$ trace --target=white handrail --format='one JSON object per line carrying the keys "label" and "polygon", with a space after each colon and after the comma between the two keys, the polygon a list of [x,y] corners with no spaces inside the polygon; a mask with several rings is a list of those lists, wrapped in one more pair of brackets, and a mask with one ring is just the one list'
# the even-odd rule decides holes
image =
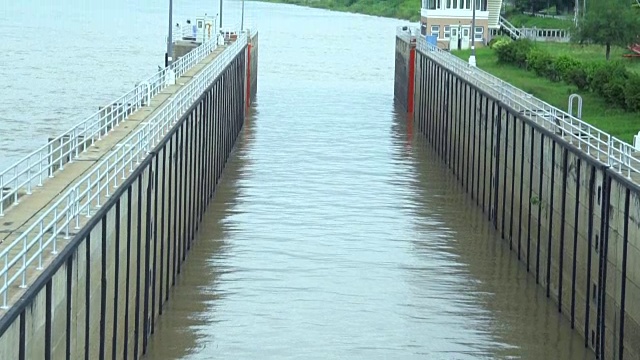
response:
{"label": "white handrail", "polygon": [[500,16],[499,21],[499,26],[500,24],[503,28],[517,39],[519,39],[521,36],[520,30],[517,28],[505,18],[502,16]]}
{"label": "white handrail", "polygon": [[408,26],[405,26],[401,27],[396,27],[396,36],[408,43],[415,43],[416,39],[416,37],[419,33],[419,29],[417,29],[413,27]]}
{"label": "white handrail", "polygon": [[500,15],[499,21],[499,25],[508,33],[517,39],[524,38],[529,38],[535,40],[545,38],[550,38],[568,41],[571,37],[570,33],[567,29],[539,28],[534,27],[532,28],[517,28],[504,17]]}
{"label": "white handrail", "polygon": [[247,34],[242,32],[233,43],[189,83],[181,89],[165,104],[138,130],[130,136],[87,174],[74,185],[34,222],[15,240],[0,252],[0,263],[4,264],[0,271],[0,296],[2,296],[2,307],[7,308],[9,288],[18,280],[20,287],[27,287],[26,269],[36,261],[38,269],[42,269],[43,256],[47,251],[57,253],[59,246],[58,242],[60,237],[68,239],[72,228],[80,229],[80,216],[90,217],[93,211],[101,206],[110,195],[110,191],[126,178],[127,173],[133,171],[145,157],[224,69],[247,45]]}
{"label": "white handrail", "polygon": [[172,32],[172,38],[173,42],[175,42],[181,40],[186,37],[194,37],[193,30],[191,24],[186,24],[185,26],[175,27],[174,28]]}
{"label": "white handrail", "polygon": [[141,82],[133,89],[90,116],[61,135],[50,141],[7,168],[0,173],[0,217],[4,216],[4,204],[8,200],[17,205],[19,198],[19,193],[22,189],[26,195],[31,194],[33,187],[42,186],[47,177],[54,177],[57,169],[63,169],[65,164],[73,161],[84,151],[107,134],[113,128],[126,119],[131,113],[144,106],[148,106],[150,99],[171,83],[171,79],[179,77],[205,57],[209,55],[217,46],[217,39],[213,38],[206,42],[166,68],[160,70],[152,76]]}
{"label": "white handrail", "polygon": [[636,150],[629,144],[547,103],[476,67],[472,67],[465,61],[426,42],[423,37],[419,37],[416,48],[423,54],[469,82],[477,86],[509,106],[524,114],[537,123],[565,137],[569,137],[572,143],[577,143],[578,148],[620,173],[630,178],[632,172],[640,173],[640,161],[635,154]]}

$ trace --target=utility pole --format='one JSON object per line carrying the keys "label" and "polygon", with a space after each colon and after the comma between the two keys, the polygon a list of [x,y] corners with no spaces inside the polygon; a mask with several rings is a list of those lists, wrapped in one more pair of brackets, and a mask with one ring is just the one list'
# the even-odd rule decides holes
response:
{"label": "utility pole", "polygon": [[173,21],[172,16],[173,0],[169,0],[169,20],[168,26],[169,24],[169,29],[167,43],[167,52],[165,55],[165,67],[169,66],[172,63],[173,59],[172,60],[173,52],[173,42],[172,37]]}
{"label": "utility pole", "polygon": [[244,29],[244,8],[245,2],[246,1],[242,0],[242,10],[241,15],[242,13],[241,18],[241,31],[245,30]]}
{"label": "utility pole", "polygon": [[472,42],[471,49],[471,55],[469,59],[469,62],[470,66],[474,67],[476,66],[475,45],[475,31],[476,9],[476,1],[478,0],[473,0],[472,24],[471,29]]}
{"label": "utility pole", "polygon": [[222,25],[223,25],[222,21],[223,15],[223,0],[219,0],[219,4],[220,8],[219,10],[220,24],[220,30],[222,30]]}

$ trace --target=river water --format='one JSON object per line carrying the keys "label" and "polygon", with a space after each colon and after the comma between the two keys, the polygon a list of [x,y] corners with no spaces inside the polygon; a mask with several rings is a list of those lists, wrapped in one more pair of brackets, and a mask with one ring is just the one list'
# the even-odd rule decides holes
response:
{"label": "river water", "polygon": [[[167,28],[168,0],[0,0],[0,78],[2,82],[0,89],[0,171],[46,143],[50,137],[59,135],[97,111],[99,107],[115,100],[135,87],[137,83],[151,76],[164,61]],[[217,13],[218,3],[210,0],[174,0],[174,24],[207,12],[211,14]],[[239,23],[240,13],[231,9],[224,24]]]}
{"label": "river water", "polygon": [[[260,24],[258,96],[209,210],[200,234],[149,344],[147,359],[460,359],[470,358],[593,359],[580,339],[495,232],[432,151],[393,104],[394,33],[401,21],[281,5],[247,2],[247,13]],[[128,2],[117,0],[94,7],[64,5],[77,27],[84,23],[99,27],[75,38],[65,10],[55,17],[42,10],[33,10],[61,40],[43,30],[42,37],[27,35],[29,41],[19,42],[19,36],[0,45],[6,60],[0,64],[0,73],[8,84],[0,93],[0,159],[6,163],[47,141],[45,136],[61,132],[101,103],[112,99],[154,70],[163,60],[164,8],[159,1]],[[12,3],[8,15],[0,13],[0,36],[9,37],[21,14],[27,19],[30,10]],[[183,17],[194,14],[210,2],[194,1],[176,9]],[[224,16],[234,18],[238,13],[239,3],[228,2]],[[48,0],[26,0],[31,3],[49,4]]]}

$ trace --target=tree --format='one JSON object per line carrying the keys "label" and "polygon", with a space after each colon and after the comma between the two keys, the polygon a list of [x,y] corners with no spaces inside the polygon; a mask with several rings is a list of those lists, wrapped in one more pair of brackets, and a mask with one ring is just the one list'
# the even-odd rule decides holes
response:
{"label": "tree", "polygon": [[619,46],[624,47],[637,42],[640,35],[640,18],[637,13],[637,11],[630,6],[629,0],[600,0],[596,1],[590,1],[589,8],[584,16],[578,22],[578,27],[576,35],[576,39],[581,43],[592,43],[604,45],[606,49],[606,60],[610,59],[611,46]]}
{"label": "tree", "polygon": [[[555,7],[555,15],[573,12],[577,0],[503,0],[503,3],[507,5],[512,5],[517,11],[536,12]],[[578,0],[581,5],[585,0]],[[554,15],[552,11],[549,15]]]}

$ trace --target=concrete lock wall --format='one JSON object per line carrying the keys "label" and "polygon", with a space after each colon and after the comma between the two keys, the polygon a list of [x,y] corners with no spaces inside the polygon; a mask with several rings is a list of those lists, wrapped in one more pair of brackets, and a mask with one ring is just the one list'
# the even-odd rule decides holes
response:
{"label": "concrete lock wall", "polygon": [[604,359],[640,359],[640,187],[563,139],[561,135],[549,131],[453,73],[419,50],[416,55],[414,122],[456,176],[463,188],[484,212],[531,275],[569,320],[573,328],[585,338],[585,344]]}
{"label": "concrete lock wall", "polygon": [[257,33],[249,39],[247,59],[247,63],[250,65],[247,68],[247,91],[248,91],[246,96],[247,100],[247,107],[251,104],[255,98],[257,91],[258,65],[258,35]]}
{"label": "concrete lock wall", "polygon": [[42,273],[21,298],[0,320],[0,359],[68,359],[137,358],[144,354],[149,336],[154,332],[156,318],[163,313],[163,306],[169,299],[169,289],[174,284],[194,240],[201,218],[209,203],[245,118],[246,48],[228,66],[155,148],[112,194],[109,199]]}

